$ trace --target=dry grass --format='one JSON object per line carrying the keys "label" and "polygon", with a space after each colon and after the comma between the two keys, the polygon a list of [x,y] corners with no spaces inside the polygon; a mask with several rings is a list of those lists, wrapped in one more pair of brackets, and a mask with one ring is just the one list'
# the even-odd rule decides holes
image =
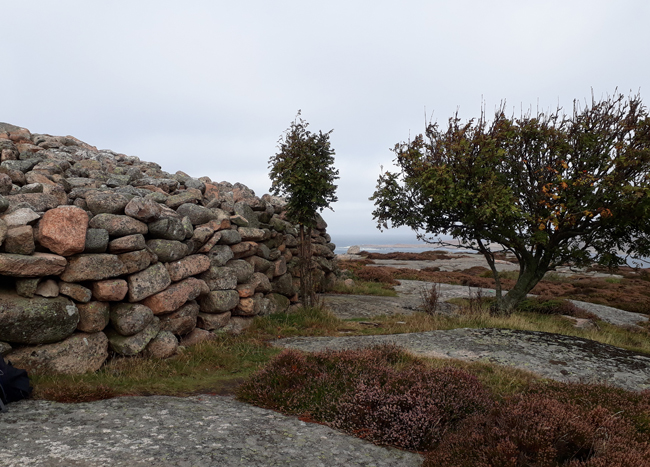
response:
{"label": "dry grass", "polygon": [[[465,328],[497,328],[547,332],[580,337],[650,355],[650,326],[643,328],[623,328],[598,321],[598,329],[583,330],[573,327],[572,322],[558,315],[520,312],[505,316],[496,316],[490,313],[487,303],[471,307],[468,301],[460,300],[461,308],[455,316],[420,313],[376,317],[369,323],[367,319],[341,320],[324,308],[303,309],[293,314],[281,313],[255,319],[253,325],[241,336],[219,335],[218,340],[195,346],[168,360],[151,360],[143,358],[122,358],[114,355],[99,372],[74,376],[33,376],[34,398],[68,401],[68,402],[101,399],[125,394],[138,395],[160,394],[175,395],[198,393],[231,393],[238,384],[280,351],[267,344],[269,340],[283,337],[394,334]],[[510,379],[499,366],[486,365],[481,371],[495,380],[506,382]]]}
{"label": "dry grass", "polygon": [[347,285],[341,281],[336,283],[329,292],[330,293],[361,295],[390,296],[397,296],[396,292],[392,287],[382,283],[374,282],[370,282],[358,280],[354,280],[354,285],[350,286]]}
{"label": "dry grass", "polygon": [[240,382],[279,352],[263,341],[249,338],[222,335],[216,341],[203,343],[187,349],[175,357],[165,360],[157,360],[138,357],[127,358],[114,356],[97,372],[80,375],[35,375],[31,377],[34,388],[33,397],[39,399],[46,399],[67,402],[76,402],[109,398],[120,395],[184,395],[196,393],[213,393],[224,394],[231,393]]}

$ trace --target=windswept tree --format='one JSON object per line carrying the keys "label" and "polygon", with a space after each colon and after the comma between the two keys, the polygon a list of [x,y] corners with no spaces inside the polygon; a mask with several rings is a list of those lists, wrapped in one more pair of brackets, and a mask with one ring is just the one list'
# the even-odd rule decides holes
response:
{"label": "windswept tree", "polygon": [[335,193],[337,187],[334,183],[340,173],[333,166],[335,153],[331,147],[329,139],[332,131],[312,133],[307,129],[308,123],[303,120],[299,111],[295,119],[279,140],[277,153],[269,159],[270,177],[272,181],[271,192],[276,195],[285,196],[287,201],[286,212],[289,220],[299,225],[300,239],[300,297],[304,306],[312,306],[316,303],[315,292],[311,270],[312,256],[311,233],[317,222],[317,213],[322,212],[324,208],[331,208],[330,204],[337,201]]}
{"label": "windswept tree", "polygon": [[[424,134],[394,147],[398,171],[381,173],[374,196],[376,210],[372,213],[380,228],[410,226],[424,241],[433,242],[442,235],[452,236],[463,247],[477,251],[484,255],[495,279],[499,310],[509,311],[526,296],[548,271],[562,264],[581,266],[597,263],[611,267],[622,265],[629,258],[648,257],[650,252],[650,119],[640,97],[617,95],[582,105],[574,102],[572,114],[566,116],[560,108],[553,112],[523,115],[519,118],[507,118],[501,107],[490,122],[483,113],[479,119],[462,123],[456,114],[444,131],[435,124],[428,125]],[[494,257],[497,250],[512,252],[519,261],[519,277],[515,286],[503,296]]]}

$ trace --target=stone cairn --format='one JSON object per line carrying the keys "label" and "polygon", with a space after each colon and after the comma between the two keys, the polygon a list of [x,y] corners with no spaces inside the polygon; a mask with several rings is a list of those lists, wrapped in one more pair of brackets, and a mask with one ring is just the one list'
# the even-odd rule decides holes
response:
{"label": "stone cairn", "polygon": [[[107,358],[109,349],[118,354],[166,358],[176,353],[180,347],[215,338],[214,331],[239,332],[251,323],[252,317],[287,310],[298,301],[298,233],[296,227],[285,220],[283,199],[265,194],[261,199],[241,183],[213,182],[207,177],[194,178],[182,172],[168,174],[157,164],[108,150],[99,150],[73,137],[60,137],[31,133],[25,129],[0,122],[0,353],[16,366],[41,373],[80,373],[98,370]],[[334,245],[326,231],[326,224],[320,217],[313,234],[314,250],[313,274],[322,289],[334,280]]]}

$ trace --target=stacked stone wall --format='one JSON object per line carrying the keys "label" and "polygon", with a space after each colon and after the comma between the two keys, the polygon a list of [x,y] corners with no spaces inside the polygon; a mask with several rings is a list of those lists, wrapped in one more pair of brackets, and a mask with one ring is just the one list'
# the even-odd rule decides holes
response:
{"label": "stacked stone wall", "polygon": [[[123,355],[145,355],[163,359],[176,353],[179,345],[191,345],[214,337],[214,331],[239,332],[250,324],[253,317],[287,309],[298,302],[298,230],[286,220],[283,199],[267,195],[258,197],[242,183],[214,182],[207,177],[194,178],[182,172],[167,173],[157,164],[108,150],[100,150],[75,138],[33,134],[26,129],[0,123],[0,354],[20,367],[39,372],[77,373],[99,369],[111,351]],[[319,288],[326,288],[333,278],[334,245],[326,231],[327,224],[319,217],[313,233],[314,252],[313,271]]]}

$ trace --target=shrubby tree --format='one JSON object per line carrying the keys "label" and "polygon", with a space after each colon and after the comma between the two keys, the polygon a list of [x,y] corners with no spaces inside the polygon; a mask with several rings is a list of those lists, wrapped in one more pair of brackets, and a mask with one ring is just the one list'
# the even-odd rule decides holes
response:
{"label": "shrubby tree", "polygon": [[335,193],[337,187],[334,183],[340,173],[333,166],[335,153],[330,144],[329,138],[332,131],[312,133],[307,129],[308,124],[300,117],[300,110],[295,119],[279,140],[277,153],[269,159],[270,175],[272,182],[271,190],[273,194],[285,196],[287,201],[286,211],[289,221],[299,224],[300,238],[300,296],[304,306],[312,306],[316,303],[311,268],[312,256],[311,233],[317,222],[317,213],[322,212],[324,208],[331,208],[330,204],[337,201]]}
{"label": "shrubby tree", "polygon": [[[421,240],[432,242],[441,235],[451,235],[463,247],[477,251],[484,255],[495,279],[499,310],[510,311],[549,271],[562,264],[581,266],[597,263],[611,267],[622,265],[629,258],[648,257],[650,250],[650,119],[640,97],[616,95],[597,101],[593,98],[583,106],[574,101],[573,112],[566,116],[561,108],[549,113],[524,114],[519,118],[505,117],[503,105],[489,122],[483,111],[479,119],[462,123],[456,113],[444,131],[435,123],[428,125],[424,134],[394,146],[398,171],[381,173],[374,196],[375,208],[373,214],[379,228],[410,226]],[[519,261],[519,277],[514,287],[504,296],[495,265],[496,250],[512,252]]]}

